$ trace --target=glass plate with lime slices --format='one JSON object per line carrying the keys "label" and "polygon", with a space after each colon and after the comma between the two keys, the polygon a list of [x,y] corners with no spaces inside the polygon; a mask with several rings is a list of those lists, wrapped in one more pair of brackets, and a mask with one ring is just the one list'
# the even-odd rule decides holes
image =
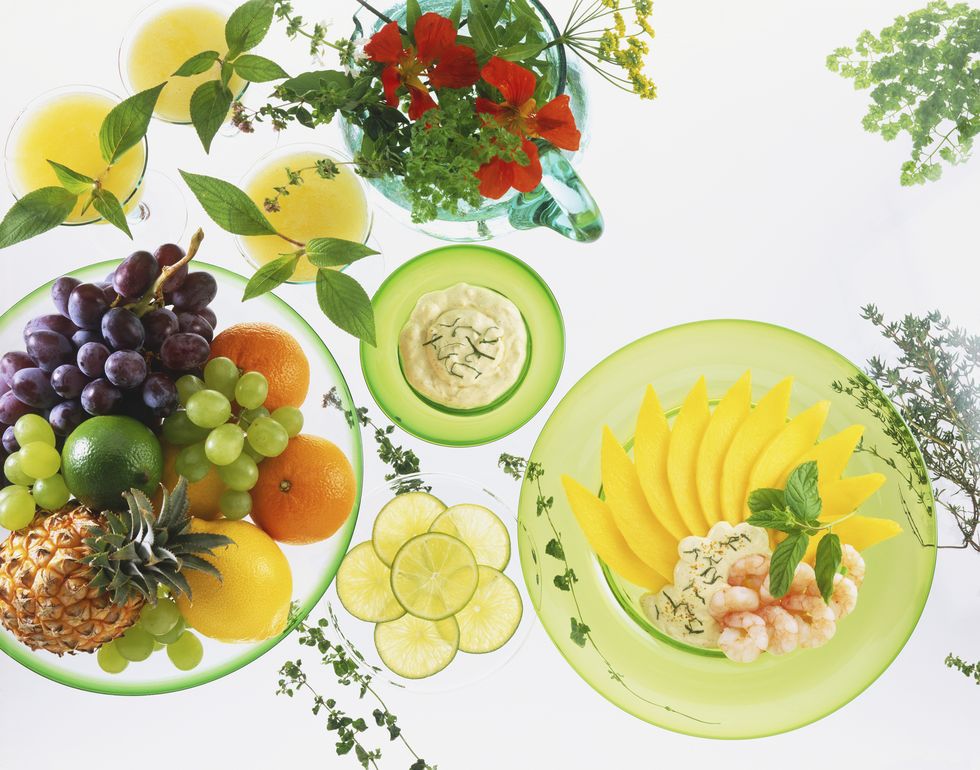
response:
{"label": "glass plate with lime slices", "polygon": [[524,586],[516,550],[518,525],[515,514],[497,495],[476,483],[452,474],[424,473],[390,481],[366,494],[351,548],[339,570],[334,584],[335,610],[342,632],[368,661],[398,685],[417,692],[442,692],[459,688],[489,676],[508,662],[521,648],[535,622],[531,599]]}

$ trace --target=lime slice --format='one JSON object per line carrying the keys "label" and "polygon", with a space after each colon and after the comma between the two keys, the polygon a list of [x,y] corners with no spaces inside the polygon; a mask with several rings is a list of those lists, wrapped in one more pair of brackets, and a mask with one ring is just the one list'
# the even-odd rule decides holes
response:
{"label": "lime slice", "polygon": [[359,544],[347,553],[336,575],[336,588],[339,599],[350,614],[363,621],[375,623],[394,620],[402,616],[405,612],[391,591],[390,570],[378,557],[371,542],[367,541]]}
{"label": "lime slice", "polygon": [[501,519],[488,509],[482,506],[473,504],[462,504],[449,507],[432,523],[429,531],[445,533],[461,540],[472,550],[478,564],[487,566],[502,571],[509,561],[511,545],[508,531]]}
{"label": "lime slice", "polygon": [[452,616],[469,602],[477,587],[479,576],[478,567],[472,551],[459,539],[442,533],[426,533],[409,540],[396,554],[391,570],[391,585],[394,595],[407,612],[417,617],[432,620],[439,620]]}
{"label": "lime slice", "polygon": [[436,517],[446,509],[446,505],[432,495],[422,492],[411,492],[397,496],[385,505],[378,514],[374,523],[372,537],[374,548],[381,561],[390,566],[397,552],[408,540],[427,531]]}
{"label": "lime slice", "polygon": [[496,570],[485,566],[480,566],[478,587],[470,602],[455,615],[460,631],[459,647],[463,652],[480,654],[491,652],[500,648],[514,635],[522,619],[523,607],[519,591],[515,585],[507,576]]}
{"label": "lime slice", "polygon": [[453,659],[458,649],[459,629],[456,620],[452,617],[437,621],[432,621],[405,615],[398,619],[376,625],[374,635],[375,645],[383,663],[394,673],[407,679],[419,679],[434,675],[445,668]]}

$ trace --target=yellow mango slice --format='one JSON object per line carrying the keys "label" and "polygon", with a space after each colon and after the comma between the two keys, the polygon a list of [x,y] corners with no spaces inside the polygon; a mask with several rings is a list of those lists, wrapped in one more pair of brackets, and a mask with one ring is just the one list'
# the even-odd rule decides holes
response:
{"label": "yellow mango slice", "polygon": [[793,469],[806,462],[815,461],[818,467],[818,477],[821,482],[827,482],[839,479],[842,475],[865,430],[865,426],[854,424],[810,448],[794,461],[785,471],[775,484],[775,488],[784,488],[787,478]]}
{"label": "yellow mango slice", "polygon": [[704,537],[709,528],[701,507],[696,484],[696,467],[698,453],[703,436],[711,417],[705,378],[701,377],[686,398],[671,430],[667,464],[668,478],[673,497],[688,533]]}
{"label": "yellow mango slice", "polygon": [[845,478],[820,484],[819,489],[822,503],[822,507],[820,519],[826,522],[833,521],[854,511],[876,492],[886,482],[886,477],[880,473],[872,473],[863,475]]}
{"label": "yellow mango slice", "polygon": [[[894,521],[889,519],[859,516],[854,516],[833,527],[833,532],[838,535],[843,543],[849,544],[859,551],[863,551],[870,547],[899,534],[903,531],[901,525]],[[811,538],[805,557],[806,561],[813,564],[818,543],[826,532],[822,533]]]}
{"label": "yellow mango slice", "polygon": [[664,411],[654,389],[648,385],[638,416],[633,451],[641,487],[649,507],[663,527],[678,540],[690,534],[675,503],[668,479],[667,462],[671,431],[666,419]]}
{"label": "yellow mango slice", "polygon": [[723,463],[720,489],[723,520],[733,524],[741,522],[748,494],[749,474],[764,449],[785,425],[790,400],[793,378],[789,376],[772,388],[760,401],[744,421],[733,439]]}
{"label": "yellow mango slice", "polygon": [[591,547],[597,555],[612,571],[630,582],[654,592],[658,591],[669,581],[638,558],[629,546],[617,527],[608,505],[575,480],[567,476],[562,476],[562,483],[572,511]]}
{"label": "yellow mango slice", "polygon": [[630,547],[637,556],[661,575],[671,575],[678,558],[677,546],[678,542],[663,526],[653,514],[643,493],[635,466],[607,426],[603,433],[601,456],[601,472],[606,499],[617,527]]}
{"label": "yellow mango slice", "polygon": [[[771,442],[766,447],[752,468],[747,489],[748,494],[757,489],[778,487],[778,482],[800,464],[796,461],[808,448],[812,448],[820,434],[829,412],[830,401],[821,401],[802,412],[787,423]],[[747,505],[743,511],[743,519],[751,515]]]}
{"label": "yellow mango slice", "polygon": [[751,411],[751,371],[746,371],[738,381],[733,385],[714,409],[698,450],[696,478],[699,499],[706,522],[709,527],[723,520],[720,493],[720,484],[725,457],[736,433]]}

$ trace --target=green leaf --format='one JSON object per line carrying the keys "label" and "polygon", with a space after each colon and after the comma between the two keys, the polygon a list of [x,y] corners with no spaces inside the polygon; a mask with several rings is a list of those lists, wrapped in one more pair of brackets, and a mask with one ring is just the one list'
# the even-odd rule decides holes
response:
{"label": "green leaf", "polygon": [[584,647],[587,641],[588,636],[591,630],[589,626],[572,616],[571,621],[571,630],[570,637],[573,642],[580,647]]}
{"label": "green leaf", "polygon": [[204,73],[213,67],[218,60],[220,55],[218,51],[204,51],[189,57],[172,75],[176,77],[188,77]]}
{"label": "green leaf", "polygon": [[450,12],[449,18],[452,22],[454,27],[458,29],[460,25],[462,12],[462,0],[456,0],[456,1]]}
{"label": "green leaf", "polygon": [[483,3],[478,0],[471,5],[468,21],[469,29],[476,47],[480,53],[493,54],[496,50],[498,45],[494,26],[487,9]]}
{"label": "green leaf", "polygon": [[809,536],[801,532],[796,532],[789,535],[777,545],[771,557],[769,574],[770,582],[770,593],[775,598],[779,598],[785,595],[788,591],[796,569],[806,552],[809,541]]}
{"label": "green leaf", "polygon": [[117,197],[107,189],[100,187],[95,190],[92,195],[92,204],[96,211],[108,222],[124,232],[132,239],[132,234],[129,228],[123,208]]}
{"label": "green leaf", "polygon": [[255,204],[243,191],[228,182],[212,177],[195,174],[181,170],[180,174],[208,215],[219,227],[234,234],[243,235],[276,235],[277,231]]}
{"label": "green leaf", "polygon": [[553,537],[546,545],[545,549],[545,553],[550,556],[559,560],[565,560],[565,556],[563,548],[559,540]]}
{"label": "green leaf", "polygon": [[507,48],[497,52],[496,54],[499,58],[516,62],[526,61],[534,58],[544,50],[546,44],[540,43],[522,43]]}
{"label": "green leaf", "polygon": [[776,510],[785,510],[786,506],[784,492],[778,489],[765,488],[761,488],[753,491],[749,496],[748,507],[753,513],[758,512]]}
{"label": "green leaf", "polygon": [[305,96],[313,92],[335,88],[339,90],[350,88],[353,82],[352,77],[343,72],[336,70],[318,70],[302,73],[283,82],[278,88],[301,97]]}
{"label": "green leaf", "polygon": [[280,257],[267,263],[258,269],[247,284],[243,295],[242,302],[266,293],[290,279],[295,272],[300,256],[299,254],[285,254]]}
{"label": "green leaf", "polygon": [[252,54],[243,54],[235,59],[233,65],[236,73],[245,80],[256,83],[277,80],[290,77],[278,63],[264,57]]}
{"label": "green leaf", "polygon": [[842,548],[839,536],[833,533],[827,533],[819,542],[816,550],[815,569],[817,585],[825,602],[829,603],[834,587],[834,579],[842,562]]}
{"label": "green leaf", "polygon": [[193,93],[190,102],[190,112],[191,120],[206,151],[208,153],[214,137],[227,118],[233,99],[231,91],[218,80],[208,80],[200,85]]}
{"label": "green leaf", "polygon": [[151,88],[140,92],[124,100],[112,108],[102,123],[99,133],[100,151],[106,163],[113,164],[128,150],[144,139],[159,95],[166,84],[165,82]]}
{"label": "green leaf", "polygon": [[786,504],[793,513],[803,521],[812,522],[817,520],[823,507],[818,490],[818,470],[816,462],[811,461],[798,466],[789,476],[784,492]]}
{"label": "green leaf", "polygon": [[409,36],[412,36],[414,31],[415,25],[422,13],[418,0],[407,0],[406,7],[406,28]]}
{"label": "green leaf", "polygon": [[226,60],[222,62],[220,69],[220,82],[224,87],[229,88],[231,78],[234,73],[234,63],[230,60]]}
{"label": "green leaf", "polygon": [[77,201],[77,196],[62,187],[52,186],[38,189],[18,199],[0,222],[0,249],[4,248],[52,229],[60,224],[69,216]]}
{"label": "green leaf", "polygon": [[372,346],[376,344],[374,312],[370,299],[362,287],[351,277],[337,270],[321,269],[317,272],[316,285],[317,300],[322,311],[335,325]]}
{"label": "green leaf", "polygon": [[747,522],[752,525],[765,529],[771,529],[788,533],[799,530],[799,525],[787,511],[773,509],[754,512],[748,517]]}
{"label": "green leaf", "polygon": [[345,266],[364,257],[380,253],[363,244],[336,238],[313,238],[305,246],[307,255],[311,263],[317,267],[324,268]]}
{"label": "green leaf", "polygon": [[59,181],[64,188],[74,195],[80,195],[89,192],[95,183],[95,179],[75,171],[64,165],[48,159],[48,164],[52,167]]}
{"label": "green leaf", "polygon": [[265,37],[272,23],[274,9],[272,0],[249,0],[234,10],[225,25],[225,37],[228,48],[228,57],[233,58],[243,52],[250,50],[259,44]]}

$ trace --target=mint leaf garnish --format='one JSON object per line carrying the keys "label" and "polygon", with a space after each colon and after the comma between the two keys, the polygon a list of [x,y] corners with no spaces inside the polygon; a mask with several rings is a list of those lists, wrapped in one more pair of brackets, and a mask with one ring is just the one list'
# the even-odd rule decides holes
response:
{"label": "mint leaf garnish", "polygon": [[811,461],[803,464],[796,468],[789,476],[784,493],[787,506],[800,518],[806,521],[816,522],[820,514],[822,506],[818,488],[818,471],[816,462]]}
{"label": "mint leaf garnish", "polygon": [[232,58],[255,47],[263,40],[271,25],[273,18],[273,0],[249,0],[234,10],[225,25],[225,37],[228,48],[228,56]]}
{"label": "mint leaf garnish", "polygon": [[334,238],[314,238],[307,242],[306,247],[307,256],[313,265],[323,268],[344,266],[367,256],[380,253],[361,243]]}
{"label": "mint leaf garnish", "polygon": [[99,214],[108,222],[124,232],[132,239],[132,234],[129,228],[123,208],[117,197],[107,189],[99,187],[92,194],[92,205]]}
{"label": "mint leaf garnish", "polygon": [[816,550],[815,569],[817,585],[825,602],[829,602],[834,589],[834,579],[842,562],[842,548],[839,536],[833,533],[827,533],[819,542]]}
{"label": "mint leaf garnish", "polygon": [[759,512],[775,510],[784,510],[786,507],[785,496],[783,490],[766,488],[760,488],[750,493],[748,500],[748,506],[751,512],[755,513]]}
{"label": "mint leaf garnish", "polygon": [[176,77],[188,77],[204,73],[213,67],[220,57],[219,52],[210,50],[201,52],[192,56],[183,63],[172,75]]}
{"label": "mint leaf garnish", "polygon": [[769,575],[770,584],[769,591],[774,598],[780,598],[788,592],[797,567],[805,554],[809,543],[809,536],[801,531],[797,531],[790,534],[776,546],[771,557]]}
{"label": "mint leaf garnish", "polygon": [[242,54],[235,59],[233,63],[235,73],[245,80],[258,83],[288,78],[288,73],[277,63],[264,57],[252,54]]}
{"label": "mint leaf garnish", "polygon": [[50,186],[33,191],[18,199],[0,222],[0,249],[30,238],[52,229],[60,224],[69,216],[77,201],[77,196],[62,187]]}
{"label": "mint leaf garnish", "polygon": [[74,195],[81,195],[89,192],[95,183],[95,179],[75,171],[64,165],[48,159],[49,166],[51,166],[61,185],[67,190]]}
{"label": "mint leaf garnish", "polygon": [[277,231],[248,196],[234,185],[217,178],[185,172],[181,169],[180,174],[211,219],[223,229],[234,234],[243,235],[276,235]]}
{"label": "mint leaf garnish", "polygon": [[192,95],[190,102],[190,112],[191,120],[206,152],[209,152],[212,140],[227,118],[234,98],[227,86],[218,80],[209,80],[199,85]]}
{"label": "mint leaf garnish", "polygon": [[246,285],[242,300],[245,301],[264,294],[289,280],[295,272],[300,256],[296,254],[286,254],[267,263],[258,269]]}
{"label": "mint leaf garnish", "polygon": [[322,311],[335,325],[372,346],[376,345],[376,337],[373,307],[370,299],[362,287],[352,278],[339,271],[328,269],[320,269],[317,274],[316,283],[317,300]]}
{"label": "mint leaf garnish", "polygon": [[140,92],[122,101],[109,112],[101,125],[99,135],[100,151],[107,164],[113,164],[127,151],[140,142],[145,136],[159,95],[166,83],[162,83],[157,86]]}
{"label": "mint leaf garnish", "polygon": [[771,510],[759,511],[751,514],[747,520],[747,523],[765,529],[771,529],[789,533],[797,530],[799,527],[791,513],[785,510],[779,510],[773,509]]}

